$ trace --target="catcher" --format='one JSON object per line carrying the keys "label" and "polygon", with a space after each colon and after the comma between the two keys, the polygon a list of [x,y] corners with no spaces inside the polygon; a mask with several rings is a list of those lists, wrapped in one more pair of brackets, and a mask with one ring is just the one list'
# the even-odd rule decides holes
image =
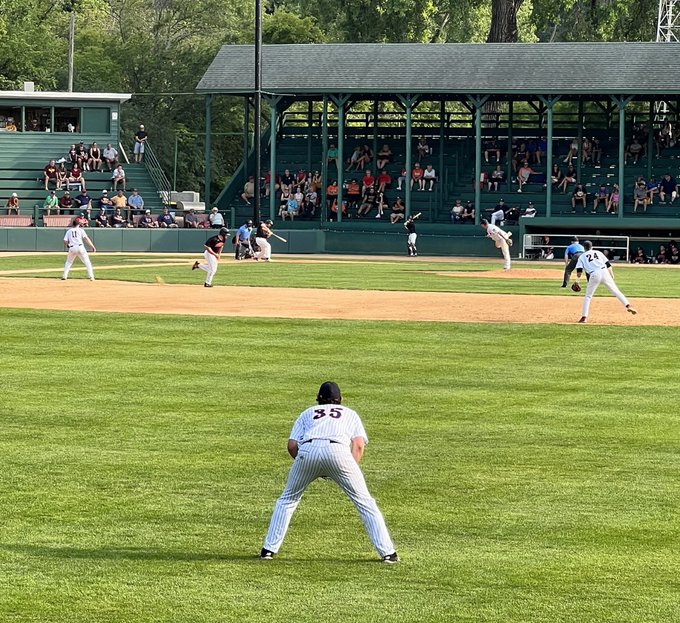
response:
{"label": "catcher", "polygon": [[415,215],[409,216],[405,222],[404,226],[408,233],[407,242],[407,251],[409,256],[417,256],[417,252],[416,243],[417,236],[415,223],[414,221],[420,217],[421,213],[420,212]]}

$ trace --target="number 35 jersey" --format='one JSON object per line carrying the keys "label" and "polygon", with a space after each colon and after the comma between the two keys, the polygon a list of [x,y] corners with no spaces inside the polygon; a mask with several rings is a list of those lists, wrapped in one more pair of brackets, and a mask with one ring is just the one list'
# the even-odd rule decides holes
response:
{"label": "number 35 jersey", "polygon": [[359,415],[353,410],[341,405],[333,404],[328,404],[311,407],[302,412],[296,421],[291,431],[290,438],[296,440],[300,443],[313,439],[325,439],[346,445],[354,438],[362,437],[367,444],[368,439]]}

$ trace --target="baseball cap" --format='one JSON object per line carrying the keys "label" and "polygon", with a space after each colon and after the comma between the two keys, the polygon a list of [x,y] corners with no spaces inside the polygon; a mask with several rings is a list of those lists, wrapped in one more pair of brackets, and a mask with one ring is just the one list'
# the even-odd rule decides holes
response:
{"label": "baseball cap", "polygon": [[102,194],[108,194],[108,190],[107,189],[103,189],[102,192]]}
{"label": "baseball cap", "polygon": [[327,381],[322,383],[317,394],[317,401],[321,404],[333,402],[340,402],[342,398],[339,386],[335,382]]}
{"label": "baseball cap", "polygon": [[533,206],[535,204],[531,201],[529,201],[528,204],[529,206]]}
{"label": "baseball cap", "polygon": [[504,202],[504,199],[500,198],[502,199],[499,199],[499,203],[502,202]]}
{"label": "baseball cap", "polygon": [[56,192],[55,190],[51,190],[50,193],[51,194],[55,194]]}
{"label": "baseball cap", "polygon": [[150,214],[150,210],[148,208],[145,212],[146,214]]}
{"label": "baseball cap", "polygon": [[218,211],[218,208],[217,207],[213,207],[212,210],[213,211]]}
{"label": "baseball cap", "polygon": [[13,194],[12,192],[12,197],[18,197],[18,195],[15,191]]}
{"label": "baseball cap", "polygon": [[249,219],[246,224],[251,226],[253,225],[253,221]]}

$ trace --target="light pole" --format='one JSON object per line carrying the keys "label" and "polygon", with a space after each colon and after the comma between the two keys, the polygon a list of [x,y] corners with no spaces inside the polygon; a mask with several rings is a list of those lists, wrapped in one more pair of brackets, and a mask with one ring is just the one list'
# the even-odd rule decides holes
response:
{"label": "light pole", "polygon": [[64,11],[70,14],[69,18],[68,61],[68,91],[73,92],[74,64],[74,49],[75,27],[75,6],[76,0],[64,0],[62,7]]}
{"label": "light pole", "polygon": [[[255,78],[254,85],[255,89],[254,98],[254,137],[255,159],[254,185],[253,220],[256,224],[260,219],[260,203],[261,149],[261,104],[262,94],[261,85],[262,71],[261,67],[262,41],[262,4],[261,0],[255,0]],[[269,175],[274,175],[273,170]],[[274,137],[274,131],[271,136]]]}

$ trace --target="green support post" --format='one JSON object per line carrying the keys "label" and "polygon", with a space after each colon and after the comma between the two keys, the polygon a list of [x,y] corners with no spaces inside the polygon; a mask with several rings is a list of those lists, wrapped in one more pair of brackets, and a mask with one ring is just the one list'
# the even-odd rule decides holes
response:
{"label": "green support post", "polygon": [[327,162],[328,142],[328,95],[323,95],[322,122],[322,155],[321,170],[322,178],[321,199],[320,210],[322,222],[327,220],[327,197],[326,190],[328,183],[328,166]]}
{"label": "green support post", "polygon": [[249,122],[250,104],[249,99],[246,95],[244,98],[244,120],[243,143],[243,161],[244,165],[243,170],[243,185],[247,182],[248,175],[247,166],[249,147]]}
{"label": "green support post", "polygon": [[583,183],[582,174],[582,154],[583,132],[584,110],[583,100],[579,99],[578,104],[577,134],[578,149],[576,157],[577,157],[577,163],[576,167],[578,183]]}
{"label": "green support post", "polygon": [[508,128],[507,151],[506,153],[507,157],[507,167],[506,171],[507,189],[508,193],[512,192],[512,174],[513,174],[511,157],[512,158],[513,123],[514,121],[514,101],[510,100],[508,107]]}
{"label": "green support post", "polygon": [[405,101],[406,114],[405,161],[406,176],[405,183],[405,215],[407,219],[410,216],[411,212],[411,179],[412,157],[412,100],[408,96]]}
{"label": "green support post", "polygon": [[178,135],[175,131],[174,155],[173,168],[173,186],[172,188],[175,192],[177,188],[176,183],[177,177],[178,155]]}
{"label": "green support post", "polygon": [[552,191],[551,174],[553,166],[553,141],[554,129],[553,106],[559,100],[559,96],[555,97],[539,97],[546,107],[547,121],[547,132],[546,141],[547,145],[546,158],[546,217],[549,218],[552,216]]}
{"label": "green support post", "polygon": [[480,183],[482,164],[482,108],[488,99],[488,96],[480,97],[474,97],[468,96],[468,99],[474,104],[475,110],[474,120],[475,128],[475,174],[474,178],[475,198],[475,224],[479,226],[481,219],[481,188]]}
{"label": "green support post", "polygon": [[647,126],[648,135],[647,152],[647,181],[651,180],[652,172],[652,166],[654,154],[653,155],[654,149],[653,122],[654,118],[654,100],[649,100],[649,114]]}
{"label": "green support post", "polygon": [[619,173],[618,177],[619,195],[619,200],[618,219],[623,219],[625,196],[624,190],[625,148],[625,111],[626,105],[631,101],[632,96],[627,97],[612,97],[612,99],[619,109],[619,148],[618,152],[619,162]]}
{"label": "green support post", "polygon": [[311,130],[313,122],[313,103],[311,99],[308,103],[308,120],[307,124],[308,128],[307,153],[307,171],[311,173],[312,167],[312,132]]}
{"label": "green support post", "polygon": [[[445,134],[444,130],[445,116],[445,100],[442,99],[440,103],[440,111],[439,154],[438,177],[439,199],[439,208],[442,213],[444,209],[444,150]],[[434,220],[431,213],[430,221]]]}
{"label": "green support post", "polygon": [[[277,113],[277,105],[280,98],[277,97],[268,98],[270,109],[270,182],[269,220],[275,220],[276,208],[275,203],[276,199],[275,195],[276,161],[276,135]],[[255,137],[255,140],[260,140],[260,137]]]}
{"label": "green support post", "polygon": [[373,101],[373,165],[373,169],[375,173],[376,179],[378,173],[377,164],[378,142],[378,128],[379,102],[377,99]]}
{"label": "green support post", "polygon": [[335,102],[337,106],[338,114],[338,185],[337,208],[336,217],[338,223],[342,221],[343,181],[344,173],[344,121],[345,105],[347,97],[340,96]]}
{"label": "green support post", "polygon": [[205,142],[204,193],[204,200],[206,205],[210,205],[211,201],[211,136],[212,134],[211,129],[212,95],[210,94],[205,96],[205,126],[206,130],[205,137]]}

